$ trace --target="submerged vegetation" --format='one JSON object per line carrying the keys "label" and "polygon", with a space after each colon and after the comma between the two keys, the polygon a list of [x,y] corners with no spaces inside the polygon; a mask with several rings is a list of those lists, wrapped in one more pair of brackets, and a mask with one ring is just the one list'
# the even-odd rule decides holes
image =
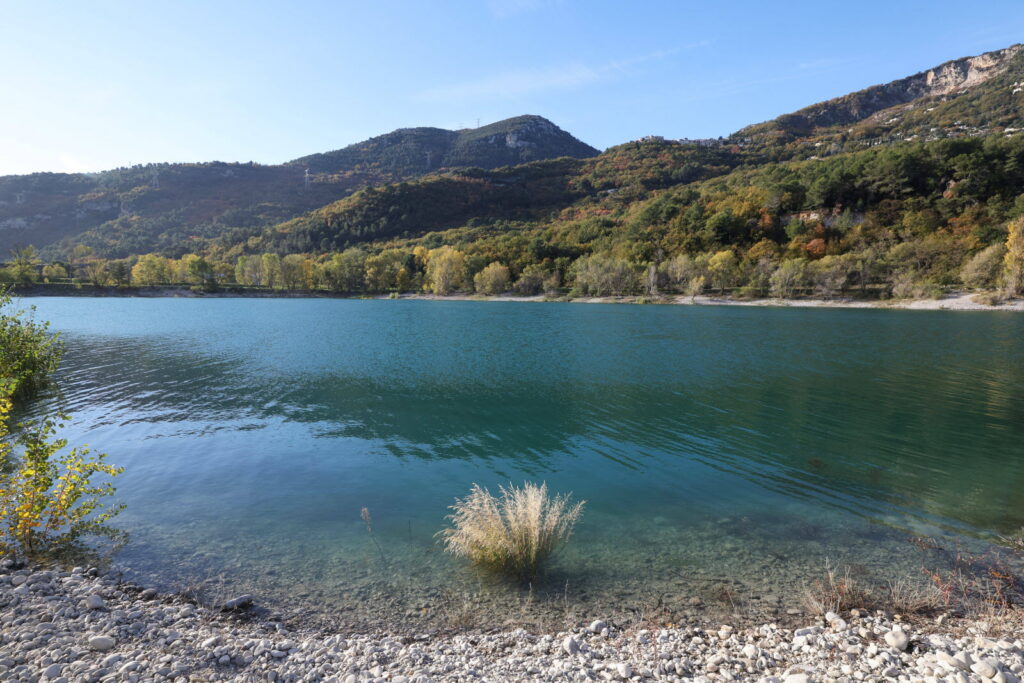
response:
{"label": "submerged vegetation", "polygon": [[57,426],[66,416],[58,415],[18,424],[12,429],[10,418],[16,401],[24,401],[49,383],[60,362],[62,347],[56,336],[24,311],[13,311],[9,293],[0,291],[0,555],[12,555],[40,559],[84,551],[82,538],[89,535],[118,540],[123,535],[106,524],[121,508],[104,508],[102,500],[115,492],[110,482],[99,484],[92,482],[95,474],[115,476],[124,470],[105,463],[105,454],[92,455],[86,448],[67,449],[67,440],[55,438]]}
{"label": "submerged vegetation", "polygon": [[438,533],[447,551],[485,567],[503,572],[527,581],[536,578],[544,563],[550,556],[567,543],[582,512],[585,501],[572,503],[570,495],[549,495],[546,483],[536,484],[527,482],[520,488],[513,486],[500,488],[501,496],[494,496],[486,489],[474,484],[469,495],[455,502],[450,516],[451,526]]}

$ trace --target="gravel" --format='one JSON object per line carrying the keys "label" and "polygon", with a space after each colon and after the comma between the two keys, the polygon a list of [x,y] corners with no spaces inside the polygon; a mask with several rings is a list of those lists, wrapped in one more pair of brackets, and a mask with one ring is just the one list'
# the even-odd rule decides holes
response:
{"label": "gravel", "polygon": [[57,683],[105,681],[304,681],[422,683],[429,681],[758,681],[788,683],[807,681],[967,681],[1013,683],[1024,673],[1024,646],[1019,633],[1000,637],[984,622],[972,622],[956,633],[927,633],[878,613],[829,614],[795,631],[768,624],[749,629],[723,625],[710,629],[691,627],[620,631],[612,622],[597,618],[570,632],[536,635],[522,629],[498,633],[440,634],[360,634],[290,631],[281,624],[256,618],[245,607],[255,601],[252,595],[230,607],[211,609],[121,583],[118,574],[77,567],[70,571],[19,569],[8,561],[0,564],[0,680]]}

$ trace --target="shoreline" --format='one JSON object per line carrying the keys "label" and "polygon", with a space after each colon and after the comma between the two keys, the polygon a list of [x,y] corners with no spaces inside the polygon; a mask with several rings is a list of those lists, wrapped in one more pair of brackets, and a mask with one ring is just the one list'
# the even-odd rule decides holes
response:
{"label": "shoreline", "polygon": [[771,623],[748,627],[650,623],[624,629],[596,614],[566,631],[533,634],[522,629],[454,632],[382,632],[353,634],[286,626],[251,604],[251,595],[233,599],[242,606],[211,608],[177,594],[163,594],[122,582],[120,571],[77,567],[69,571],[20,566],[7,559],[0,564],[0,678],[7,680],[67,682],[179,680],[198,681],[302,681],[425,683],[431,681],[748,680],[795,683],[823,680],[923,680],[1018,681],[1024,670],[1024,644],[1018,613],[981,619],[914,621],[887,612],[845,609],[805,618],[803,628],[787,629]]}
{"label": "shoreline", "polygon": [[194,291],[186,287],[170,286],[164,287],[128,288],[84,286],[80,288],[35,286],[30,288],[16,288],[13,293],[22,298],[44,297],[123,298],[266,298],[299,299],[401,300],[542,303],[622,304],[804,308],[953,311],[1024,311],[1024,298],[1008,299],[998,304],[987,304],[974,300],[980,295],[991,295],[991,292],[951,292],[938,299],[863,299],[851,297],[839,297],[832,299],[796,298],[782,299],[772,298],[738,299],[725,296],[700,295],[693,297],[682,295],[663,295],[653,298],[645,296],[553,297],[542,295],[523,296],[509,295],[486,296],[473,294],[440,295],[423,293],[406,293],[395,296],[385,294],[360,296],[317,290],[224,290],[213,292]]}

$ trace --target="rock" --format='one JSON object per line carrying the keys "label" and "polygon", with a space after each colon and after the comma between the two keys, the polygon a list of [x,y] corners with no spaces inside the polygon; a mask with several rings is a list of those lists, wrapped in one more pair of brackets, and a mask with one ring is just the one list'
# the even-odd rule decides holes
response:
{"label": "rock", "polygon": [[563,650],[568,654],[572,655],[577,654],[580,650],[579,643],[572,637],[570,636],[565,638],[562,644]]}
{"label": "rock", "polygon": [[811,679],[807,674],[803,673],[797,673],[788,675],[783,679],[783,683],[811,683]]}
{"label": "rock", "polygon": [[978,660],[970,666],[970,670],[979,675],[985,678],[992,678],[997,674],[997,669],[987,662],[983,660]]}
{"label": "rock", "polygon": [[848,627],[847,622],[841,618],[837,617],[837,618],[829,621],[829,625],[833,630],[838,632],[845,631]]}
{"label": "rock", "polygon": [[884,635],[885,642],[891,647],[900,651],[905,651],[909,644],[909,638],[901,628],[895,628]]}
{"label": "rock", "polygon": [[41,673],[44,678],[56,678],[60,676],[62,671],[62,665],[58,663],[54,663],[49,666]]}
{"label": "rock", "polygon": [[602,633],[607,627],[606,621],[599,620],[595,620],[589,625],[588,629],[591,633],[598,634]]}
{"label": "rock", "polygon": [[90,647],[94,650],[101,651],[107,651],[111,649],[116,645],[116,641],[113,637],[102,635],[90,637],[88,642]]}
{"label": "rock", "polygon": [[970,666],[962,660],[950,655],[941,650],[936,653],[936,658],[941,664],[945,664],[947,668],[955,670],[956,669],[967,670]]}
{"label": "rock", "polygon": [[105,603],[104,599],[100,596],[96,594],[90,594],[85,601],[86,607],[91,610],[101,609],[105,607]]}
{"label": "rock", "polygon": [[139,593],[139,598],[143,600],[152,600],[158,596],[158,592],[154,589],[150,588],[144,590]]}
{"label": "rock", "polygon": [[617,664],[616,669],[618,673],[621,678],[626,679],[632,677],[633,673],[632,667],[629,663],[621,662]]}
{"label": "rock", "polygon": [[15,586],[20,586],[28,581],[28,577],[24,575],[16,575],[11,578],[11,583]]}
{"label": "rock", "polygon": [[250,606],[253,602],[254,599],[252,595],[245,594],[226,601],[223,606],[223,610],[235,610],[244,608]]}

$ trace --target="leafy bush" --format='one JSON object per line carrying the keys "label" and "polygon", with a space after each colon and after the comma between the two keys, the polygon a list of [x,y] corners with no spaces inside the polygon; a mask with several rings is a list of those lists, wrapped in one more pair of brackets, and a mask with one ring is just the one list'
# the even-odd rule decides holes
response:
{"label": "leafy bush", "polygon": [[49,332],[48,324],[35,321],[31,316],[32,310],[11,310],[12,300],[9,291],[0,289],[0,381],[12,399],[32,395],[47,384],[59,365],[64,349],[56,335]]}
{"label": "leafy bush", "polygon": [[[36,558],[78,550],[80,539],[87,534],[118,538],[121,534],[105,524],[122,508],[103,509],[101,499],[114,493],[111,483],[97,485],[90,482],[95,474],[115,476],[123,470],[106,464],[104,454],[92,456],[87,448],[66,451],[67,440],[53,438],[58,419],[50,418],[20,425],[13,436],[7,422],[16,398],[29,396],[49,381],[61,358],[62,346],[46,324],[35,322],[22,311],[0,312],[0,555],[12,554]],[[12,303],[8,292],[0,292],[0,311]]]}
{"label": "leafy bush", "polygon": [[[124,507],[104,509],[101,499],[115,493],[111,483],[94,484],[90,481],[95,474],[119,475],[124,469],[105,464],[105,453],[92,456],[88,449],[72,449],[66,452],[67,440],[51,438],[55,432],[55,420],[48,418],[36,423],[23,425],[15,441],[17,448],[12,450],[8,435],[2,436],[0,471],[0,554],[13,554],[36,558],[77,550],[79,541],[85,535],[119,538],[120,533],[105,524]],[[17,462],[12,462],[14,450],[21,452]]]}
{"label": "leafy bush", "polygon": [[474,484],[469,495],[463,499],[457,499],[449,516],[452,526],[438,533],[448,552],[469,559],[477,564],[527,580],[535,578],[544,561],[567,542],[582,512],[584,502],[571,503],[569,494],[550,497],[546,484],[525,483],[522,488],[502,488],[500,497],[493,496],[489,491]]}

